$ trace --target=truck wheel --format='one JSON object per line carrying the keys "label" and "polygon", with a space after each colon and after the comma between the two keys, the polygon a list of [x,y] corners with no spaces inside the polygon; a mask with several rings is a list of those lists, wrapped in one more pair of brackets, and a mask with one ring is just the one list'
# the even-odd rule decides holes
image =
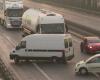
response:
{"label": "truck wheel", "polygon": [[15,57],[14,60],[15,64],[19,63],[19,61],[18,57]]}
{"label": "truck wheel", "polygon": [[88,73],[87,69],[85,68],[80,68],[79,71],[80,74],[84,75]]}

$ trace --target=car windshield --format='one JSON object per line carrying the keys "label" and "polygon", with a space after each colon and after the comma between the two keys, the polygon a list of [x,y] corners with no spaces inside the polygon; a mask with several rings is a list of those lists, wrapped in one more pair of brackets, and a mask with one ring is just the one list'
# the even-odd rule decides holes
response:
{"label": "car windshield", "polygon": [[64,24],[63,23],[57,24],[59,23],[55,24],[41,24],[41,33],[44,34],[46,33],[51,34],[64,34]]}
{"label": "car windshield", "polygon": [[89,43],[100,43],[100,42],[99,38],[98,40],[88,40]]}
{"label": "car windshield", "polygon": [[23,13],[23,9],[7,9],[7,16],[12,17],[21,17]]}

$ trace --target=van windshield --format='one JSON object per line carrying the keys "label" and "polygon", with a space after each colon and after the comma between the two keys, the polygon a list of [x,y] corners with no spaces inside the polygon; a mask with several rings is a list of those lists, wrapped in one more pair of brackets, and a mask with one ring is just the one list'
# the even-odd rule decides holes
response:
{"label": "van windshield", "polygon": [[59,23],[55,24],[41,24],[41,33],[44,34],[64,34],[64,24],[62,23],[57,24]]}

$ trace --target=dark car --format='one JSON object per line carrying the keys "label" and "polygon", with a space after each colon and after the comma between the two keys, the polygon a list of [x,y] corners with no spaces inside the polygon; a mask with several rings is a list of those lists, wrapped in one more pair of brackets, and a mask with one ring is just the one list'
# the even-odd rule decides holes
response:
{"label": "dark car", "polygon": [[84,37],[83,42],[81,42],[80,46],[81,52],[88,53],[100,53],[100,38],[98,37]]}

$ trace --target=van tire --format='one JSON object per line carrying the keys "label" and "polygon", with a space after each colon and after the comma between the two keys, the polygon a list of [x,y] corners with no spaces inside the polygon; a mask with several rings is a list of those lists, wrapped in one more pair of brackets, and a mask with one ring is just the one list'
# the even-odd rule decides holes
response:
{"label": "van tire", "polygon": [[83,67],[84,68],[80,68],[79,71],[80,74],[84,75],[88,73],[88,70],[87,69]]}
{"label": "van tire", "polygon": [[57,57],[55,56],[53,56],[51,61],[54,63],[57,62]]}

